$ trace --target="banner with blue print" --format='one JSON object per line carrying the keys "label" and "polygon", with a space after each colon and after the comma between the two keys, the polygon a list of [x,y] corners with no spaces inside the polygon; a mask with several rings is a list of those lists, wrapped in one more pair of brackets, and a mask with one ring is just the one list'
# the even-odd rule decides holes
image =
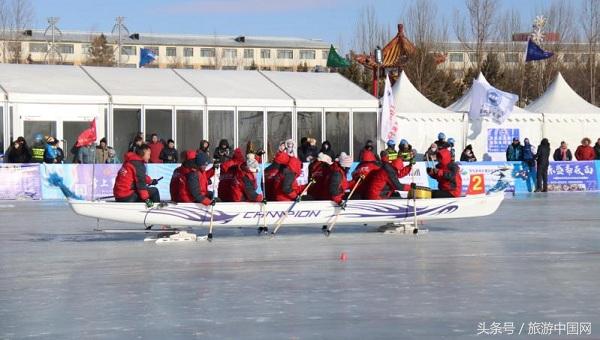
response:
{"label": "banner with blue print", "polygon": [[579,161],[575,162],[551,162],[548,171],[548,191],[594,191],[599,189],[598,182],[598,172],[600,165],[600,161]]}
{"label": "banner with blue print", "polygon": [[514,138],[520,139],[520,130],[517,128],[492,128],[487,130],[487,153],[505,153],[508,147],[512,142]]}

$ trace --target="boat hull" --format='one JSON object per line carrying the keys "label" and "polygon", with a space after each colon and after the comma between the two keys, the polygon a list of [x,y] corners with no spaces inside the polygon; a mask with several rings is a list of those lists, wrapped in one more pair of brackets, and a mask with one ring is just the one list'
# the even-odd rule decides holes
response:
{"label": "boat hull", "polygon": [[[337,205],[329,201],[305,201],[297,203],[286,218],[283,218],[294,202],[270,202],[265,206],[260,203],[217,203],[214,208],[213,220],[215,227],[255,227],[263,226],[265,213],[268,226],[274,226],[281,218],[283,226],[304,226],[309,227],[329,225],[338,213],[339,215],[335,226],[353,225],[375,227],[390,223],[413,221],[414,217],[413,200],[399,199],[377,201],[355,200],[349,201],[345,210],[340,210]],[[147,208],[144,203],[122,203],[103,201],[92,201],[70,200],[70,205],[74,212],[78,215],[133,224],[208,227],[211,215],[211,207],[193,203],[172,203],[162,207]],[[417,218],[421,221],[475,217],[493,214],[499,207],[504,197],[503,191],[484,195],[476,195],[457,198],[425,199],[416,200]]]}

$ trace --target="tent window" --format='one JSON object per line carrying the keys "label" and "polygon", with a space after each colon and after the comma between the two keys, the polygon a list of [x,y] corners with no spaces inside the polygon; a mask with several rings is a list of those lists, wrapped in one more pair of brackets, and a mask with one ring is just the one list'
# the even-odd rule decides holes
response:
{"label": "tent window", "polygon": [[317,141],[317,145],[321,143],[321,136],[322,132],[321,125],[321,112],[297,112],[298,130],[298,134],[297,134],[299,141],[304,137],[313,138]]}
{"label": "tent window", "polygon": [[277,151],[279,143],[288,139],[292,139],[292,116],[291,112],[281,112],[273,111],[267,113],[267,125],[268,137],[267,144],[268,158],[272,159]]}
{"label": "tent window", "polygon": [[247,142],[250,141],[254,144],[255,151],[264,148],[263,143],[263,111],[239,111],[238,116],[238,143],[244,152],[245,151]]}
{"label": "tent window", "polygon": [[375,112],[353,112],[353,152],[354,160],[358,162],[359,158],[360,152],[366,143],[367,140],[377,141],[377,116]]}
{"label": "tent window", "polygon": [[156,133],[160,139],[166,141],[172,137],[172,111],[164,109],[150,109],[146,111],[146,127],[145,131],[147,140],[151,140],[150,139],[151,134]]}
{"label": "tent window", "polygon": [[331,146],[336,155],[342,152],[349,153],[349,112],[326,112],[326,138],[331,144]]}
{"label": "tent window", "polygon": [[120,159],[123,155],[128,150],[128,147],[140,130],[141,120],[141,111],[138,109],[114,109],[113,114],[113,140],[115,149]]}
{"label": "tent window", "polygon": [[34,137],[35,135],[40,134],[45,138],[51,136],[56,138],[57,126],[56,121],[24,121],[24,137],[32,146],[35,140]]}
{"label": "tent window", "polygon": [[[71,149],[75,144],[80,133],[89,127],[90,122],[82,121],[63,121],[63,135],[62,137],[64,141],[62,146],[65,154],[65,163],[72,163],[75,155],[70,152]],[[98,142],[103,136],[98,135]]]}
{"label": "tent window", "polygon": [[203,136],[203,110],[177,110],[177,119],[176,123],[177,129],[177,135],[176,146],[180,152],[192,149],[194,150],[198,148],[199,143]]}
{"label": "tent window", "polygon": [[234,111],[229,111],[219,110],[217,111],[209,111],[209,141],[212,149],[218,146],[219,141],[222,139],[227,139],[231,147],[234,142]]}

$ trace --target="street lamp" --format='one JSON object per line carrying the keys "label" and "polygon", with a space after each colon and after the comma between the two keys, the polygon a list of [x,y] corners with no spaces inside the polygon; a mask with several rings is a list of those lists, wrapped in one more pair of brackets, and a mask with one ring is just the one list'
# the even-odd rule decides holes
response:
{"label": "street lamp", "polygon": [[377,46],[374,52],[375,56],[375,61],[376,63],[374,81],[373,88],[373,92],[374,96],[378,98],[379,90],[378,92],[379,76],[379,68],[382,63],[382,51],[380,46]]}

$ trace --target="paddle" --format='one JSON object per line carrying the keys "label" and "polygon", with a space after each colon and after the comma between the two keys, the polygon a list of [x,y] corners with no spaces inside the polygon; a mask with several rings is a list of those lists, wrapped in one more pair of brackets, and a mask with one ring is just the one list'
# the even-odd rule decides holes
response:
{"label": "paddle", "polygon": [[267,211],[266,207],[267,203],[266,194],[265,175],[264,168],[265,164],[263,163],[261,158],[261,184],[263,197],[263,201],[261,205],[261,211],[263,218],[263,226],[258,228],[258,231],[259,235],[263,232],[267,233],[268,232],[267,221]]}
{"label": "paddle", "polygon": [[411,168],[411,189],[413,197],[413,203],[414,221],[414,225],[413,234],[417,234],[418,232],[417,216],[416,199],[416,188],[417,188],[415,180],[415,173],[412,168],[412,165]]}
{"label": "paddle", "polygon": [[216,188],[216,183],[219,177],[220,172],[220,168],[217,168],[213,177],[217,177],[213,180],[212,184],[213,188],[213,199],[211,203],[210,218],[209,227],[209,231],[207,236],[207,240],[210,242],[213,238],[213,232],[214,212],[214,208],[216,204],[216,199],[218,196],[218,188]]}
{"label": "paddle", "polygon": [[348,201],[352,196],[355,191],[361,182],[365,177],[364,175],[360,175],[360,177],[347,197],[340,206],[331,224],[325,231],[325,236],[329,236],[334,227],[337,222],[337,220],[342,210],[345,210]]}
{"label": "paddle", "polygon": [[286,211],[283,216],[279,219],[275,228],[272,233],[274,236],[279,229],[284,221],[288,216],[295,206],[295,205],[301,201],[303,195],[305,195],[312,184],[316,183],[315,179],[311,179],[310,181],[299,196],[298,195],[296,199]]}

